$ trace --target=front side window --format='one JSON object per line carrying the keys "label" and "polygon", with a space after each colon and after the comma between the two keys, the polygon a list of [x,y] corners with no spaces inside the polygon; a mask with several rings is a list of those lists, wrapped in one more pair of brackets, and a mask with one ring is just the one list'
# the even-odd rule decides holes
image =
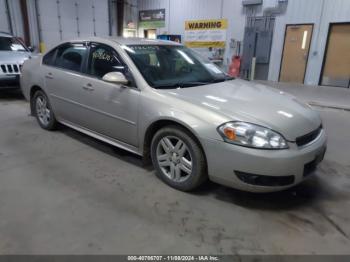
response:
{"label": "front side window", "polygon": [[106,45],[102,44],[92,44],[89,58],[88,69],[87,73],[98,78],[103,78],[104,75],[111,72],[123,72],[125,68],[118,55],[114,49]]}
{"label": "front side window", "polygon": [[0,51],[28,51],[25,47],[17,38],[11,37],[0,37]]}
{"label": "front side window", "polygon": [[173,45],[130,45],[123,47],[135,64],[149,85],[155,88],[166,88],[189,87],[220,82],[233,79],[226,75],[223,71],[209,61],[203,58],[195,52],[183,46]]}
{"label": "front side window", "polygon": [[67,44],[58,48],[54,66],[73,71],[80,72],[82,67],[83,61],[86,54],[87,50],[86,46],[83,44]]}

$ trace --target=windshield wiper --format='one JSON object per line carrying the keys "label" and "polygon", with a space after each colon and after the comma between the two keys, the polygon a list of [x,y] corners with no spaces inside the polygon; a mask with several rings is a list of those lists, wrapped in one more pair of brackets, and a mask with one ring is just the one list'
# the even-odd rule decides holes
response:
{"label": "windshield wiper", "polygon": [[205,85],[223,82],[235,79],[232,77],[224,77],[226,78],[219,79],[215,79],[208,81],[198,81],[180,82],[170,84],[166,84],[154,85],[154,88],[161,89],[183,88],[190,87]]}
{"label": "windshield wiper", "polygon": [[210,82],[177,82],[179,83],[169,84],[154,85],[154,88],[161,89],[165,89],[170,88],[168,89],[177,88],[181,88],[192,87],[196,86],[205,85],[209,83]]}
{"label": "windshield wiper", "polygon": [[227,76],[227,77],[220,79],[215,79],[210,82],[211,83],[218,83],[228,81],[236,79],[235,78]]}

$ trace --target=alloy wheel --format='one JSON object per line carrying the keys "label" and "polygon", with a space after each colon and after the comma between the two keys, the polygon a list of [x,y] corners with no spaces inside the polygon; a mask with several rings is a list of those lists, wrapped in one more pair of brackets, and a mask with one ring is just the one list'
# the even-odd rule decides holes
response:
{"label": "alloy wheel", "polygon": [[192,172],[192,167],[193,163],[191,154],[189,150],[184,141],[183,141],[177,137],[171,136],[165,136],[158,142],[156,154],[158,163],[159,166],[164,175],[174,182],[183,182],[187,180],[191,176]]}
{"label": "alloy wheel", "polygon": [[39,95],[36,99],[36,113],[38,117],[38,118],[42,125],[47,126],[49,125],[51,118],[51,112],[48,104],[47,99],[45,96]]}

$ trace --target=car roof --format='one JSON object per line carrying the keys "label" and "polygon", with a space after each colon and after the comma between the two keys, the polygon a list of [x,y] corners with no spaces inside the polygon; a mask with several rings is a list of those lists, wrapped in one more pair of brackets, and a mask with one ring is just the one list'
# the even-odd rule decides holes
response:
{"label": "car roof", "polygon": [[66,42],[76,42],[87,41],[94,42],[94,41],[103,43],[114,42],[120,45],[182,45],[180,44],[172,41],[162,40],[156,40],[141,38],[133,38],[113,37],[90,37],[88,38],[80,39],[76,39]]}

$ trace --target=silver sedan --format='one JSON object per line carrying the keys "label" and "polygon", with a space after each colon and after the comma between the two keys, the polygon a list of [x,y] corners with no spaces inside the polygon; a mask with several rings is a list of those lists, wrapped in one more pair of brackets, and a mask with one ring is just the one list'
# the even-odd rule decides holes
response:
{"label": "silver sedan", "polygon": [[114,38],[116,39],[90,38],[65,42],[52,49],[43,56],[25,61],[21,78],[21,87],[25,96],[30,102],[31,111],[42,128],[49,130],[55,129],[59,123],[126,150],[142,156],[146,159],[151,159],[159,177],[167,184],[179,190],[188,191],[193,190],[209,179],[218,183],[242,190],[257,192],[268,192],[286,189],[299,183],[314,171],[318,163],[323,159],[326,148],[326,137],[319,114],[289,95],[256,83],[230,78],[216,66],[203,58],[197,53],[179,44],[165,41]]}

